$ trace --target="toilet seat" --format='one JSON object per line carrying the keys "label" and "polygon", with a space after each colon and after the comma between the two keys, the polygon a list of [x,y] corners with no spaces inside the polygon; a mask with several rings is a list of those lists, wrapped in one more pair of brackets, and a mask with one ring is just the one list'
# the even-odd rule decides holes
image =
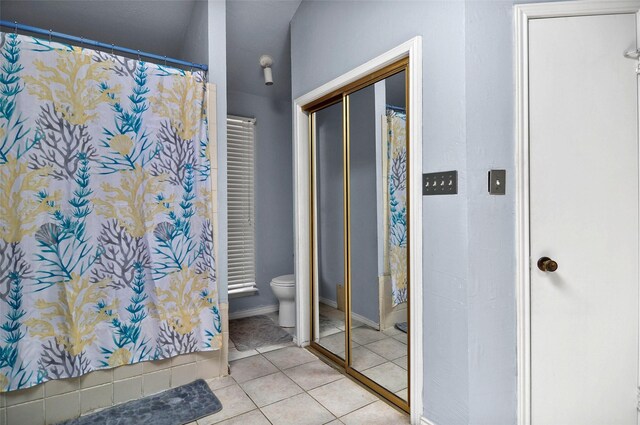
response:
{"label": "toilet seat", "polygon": [[276,277],[272,279],[271,284],[277,286],[284,286],[282,287],[290,286],[294,286],[295,284],[295,276],[292,274],[287,274],[289,275],[284,275]]}

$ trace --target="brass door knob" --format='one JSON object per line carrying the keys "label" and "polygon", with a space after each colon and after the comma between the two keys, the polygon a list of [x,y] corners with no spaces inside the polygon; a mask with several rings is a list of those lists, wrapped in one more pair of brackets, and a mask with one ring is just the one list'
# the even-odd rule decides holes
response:
{"label": "brass door knob", "polygon": [[542,257],[538,260],[537,265],[540,270],[544,272],[554,272],[558,269],[558,265],[557,262],[548,257]]}

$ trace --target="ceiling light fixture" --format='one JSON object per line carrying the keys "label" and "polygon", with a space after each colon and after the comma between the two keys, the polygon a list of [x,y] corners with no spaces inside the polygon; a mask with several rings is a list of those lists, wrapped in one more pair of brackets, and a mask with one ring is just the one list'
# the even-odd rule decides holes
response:
{"label": "ceiling light fixture", "polygon": [[271,67],[273,63],[273,59],[268,55],[262,55],[259,61],[260,65],[263,69],[264,73],[265,84],[269,86],[274,84],[273,83],[272,71]]}

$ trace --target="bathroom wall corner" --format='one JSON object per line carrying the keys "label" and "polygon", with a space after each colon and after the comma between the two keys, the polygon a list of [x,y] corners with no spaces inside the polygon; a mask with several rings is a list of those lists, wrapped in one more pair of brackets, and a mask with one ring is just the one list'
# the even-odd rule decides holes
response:
{"label": "bathroom wall corner", "polygon": [[216,86],[216,156],[218,168],[217,173],[217,225],[213,228],[216,233],[218,244],[217,248],[216,265],[219,299],[221,303],[226,303],[228,299],[227,278],[227,192],[226,188],[227,182],[226,174],[227,148],[226,126],[227,108],[226,45],[226,1],[208,0],[207,4],[208,26],[208,57],[209,63],[208,80]]}
{"label": "bathroom wall corner", "polygon": [[[233,298],[230,302],[230,314],[237,316],[267,307],[278,305],[278,301],[271,288],[270,281],[275,277],[292,273],[294,268],[293,259],[293,183],[291,102],[238,91],[229,90],[227,98],[228,114],[256,118],[255,149],[256,160],[255,165],[255,271],[256,282],[259,292],[253,295]],[[222,183],[219,179],[220,191],[222,191]],[[222,233],[218,236],[222,241]]]}

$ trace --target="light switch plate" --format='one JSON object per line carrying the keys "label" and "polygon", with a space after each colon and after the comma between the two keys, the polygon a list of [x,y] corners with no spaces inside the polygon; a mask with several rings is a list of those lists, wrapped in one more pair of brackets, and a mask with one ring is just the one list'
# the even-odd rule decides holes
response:
{"label": "light switch plate", "polygon": [[506,170],[490,170],[488,174],[488,190],[490,194],[495,195],[506,195]]}
{"label": "light switch plate", "polygon": [[449,171],[445,172],[440,172],[423,174],[423,196],[432,195],[446,195],[457,194],[457,171]]}

